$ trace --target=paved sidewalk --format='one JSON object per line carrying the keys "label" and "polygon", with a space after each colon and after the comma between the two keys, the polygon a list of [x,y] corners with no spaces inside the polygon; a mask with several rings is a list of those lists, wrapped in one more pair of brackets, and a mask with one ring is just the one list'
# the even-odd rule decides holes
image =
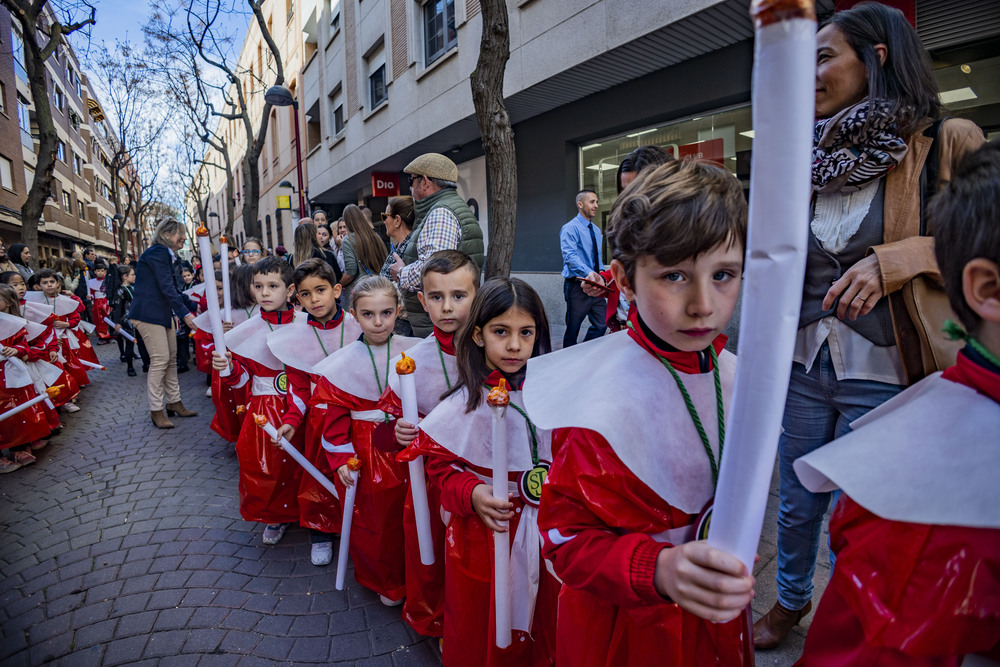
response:
{"label": "paved sidewalk", "polygon": [[[308,535],[303,529],[290,529],[279,546],[263,547],[259,526],[242,521],[238,511],[236,458],[232,448],[207,428],[213,409],[204,392],[204,376],[194,370],[180,376],[185,405],[201,413],[196,418],[174,420],[178,428],[160,432],[149,422],[144,375],[128,379],[114,345],[96,348],[110,371],[92,373],[93,384],[80,397],[81,413],[63,416],[64,428],[39,455],[36,464],[0,477],[0,666],[36,665],[49,662],[68,666],[134,664],[162,665],[343,664],[390,666],[441,664],[433,641],[418,637],[400,618],[399,608],[385,608],[348,573],[347,591],[334,589],[335,564],[322,569],[310,565]],[[765,612],[774,601],[776,496],[772,494],[761,547],[755,615]],[[758,653],[757,665],[792,665],[801,652],[805,628],[799,627],[782,650]],[[825,547],[821,550],[816,593],[817,600],[830,573]]]}
{"label": "paved sidewalk", "polygon": [[207,428],[213,409],[205,394],[204,375],[193,371],[180,375],[185,404],[200,413],[197,418],[174,419],[177,428],[160,432],[151,425],[146,402],[145,377],[127,378],[115,345],[96,348],[110,371],[91,373],[92,385],[81,394],[79,414],[63,416],[64,430],[39,454],[37,463],[0,477],[0,665],[35,665],[51,661],[72,666],[105,664],[229,665],[322,663],[392,666],[441,664],[431,640],[422,639],[400,620],[400,608],[384,608],[373,594],[356,584],[350,572],[346,591],[334,590],[335,564],[321,569],[310,564],[308,534],[301,528],[290,529],[279,546],[263,547],[258,526],[243,521],[238,514],[237,463],[233,449]]}

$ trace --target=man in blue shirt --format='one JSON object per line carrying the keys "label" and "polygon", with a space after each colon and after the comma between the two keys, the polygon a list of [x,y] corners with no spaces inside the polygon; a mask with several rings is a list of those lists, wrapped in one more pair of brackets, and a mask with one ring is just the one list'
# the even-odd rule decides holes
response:
{"label": "man in blue shirt", "polygon": [[604,268],[601,259],[602,232],[592,221],[598,210],[598,198],[593,190],[581,190],[576,197],[578,215],[563,226],[560,233],[560,242],[563,259],[564,295],[567,304],[566,321],[567,326],[563,341],[563,348],[576,344],[580,328],[585,318],[589,319],[590,325],[584,341],[602,336],[606,328],[605,320],[606,298],[588,296],[582,288],[580,278],[601,284],[605,283],[598,274]]}

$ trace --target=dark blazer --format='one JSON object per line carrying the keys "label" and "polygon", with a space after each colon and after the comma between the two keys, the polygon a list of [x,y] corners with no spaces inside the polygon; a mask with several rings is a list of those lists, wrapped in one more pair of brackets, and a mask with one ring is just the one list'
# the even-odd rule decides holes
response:
{"label": "dark blazer", "polygon": [[148,248],[140,257],[135,270],[136,276],[133,301],[128,314],[129,319],[155,324],[168,328],[172,328],[172,313],[182,320],[187,315],[196,311],[196,307],[190,299],[181,292],[168,248],[160,243]]}

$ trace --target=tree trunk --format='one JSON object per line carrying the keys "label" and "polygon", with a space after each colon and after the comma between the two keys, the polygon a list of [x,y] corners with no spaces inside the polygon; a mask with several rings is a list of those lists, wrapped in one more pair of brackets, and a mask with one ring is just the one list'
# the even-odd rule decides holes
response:
{"label": "tree trunk", "polygon": [[505,66],[509,58],[509,22],[505,0],[482,0],[482,32],[479,59],[470,79],[474,106],[481,133],[486,161],[489,190],[489,246],[486,261],[486,279],[494,277],[509,277],[516,229],[517,187],[517,170],[513,131],[503,97],[503,85]]}

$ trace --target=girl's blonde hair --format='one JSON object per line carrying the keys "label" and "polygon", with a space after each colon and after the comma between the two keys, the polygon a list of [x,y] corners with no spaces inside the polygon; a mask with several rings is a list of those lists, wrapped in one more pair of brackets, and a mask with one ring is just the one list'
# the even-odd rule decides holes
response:
{"label": "girl's blonde hair", "polygon": [[296,227],[293,235],[294,245],[293,259],[292,266],[296,267],[308,260],[314,257],[314,252],[321,249],[317,240],[317,226],[311,222],[311,219],[306,218],[307,222],[303,222]]}
{"label": "girl's blonde hair", "polygon": [[13,287],[5,283],[0,283],[0,311],[13,315],[20,316],[20,306],[17,294]]}
{"label": "girl's blonde hair", "polygon": [[358,301],[362,298],[379,294],[386,294],[392,296],[396,303],[397,307],[402,304],[402,297],[396,285],[389,279],[381,275],[371,275],[360,279],[353,288],[350,300],[349,309],[354,310]]}

